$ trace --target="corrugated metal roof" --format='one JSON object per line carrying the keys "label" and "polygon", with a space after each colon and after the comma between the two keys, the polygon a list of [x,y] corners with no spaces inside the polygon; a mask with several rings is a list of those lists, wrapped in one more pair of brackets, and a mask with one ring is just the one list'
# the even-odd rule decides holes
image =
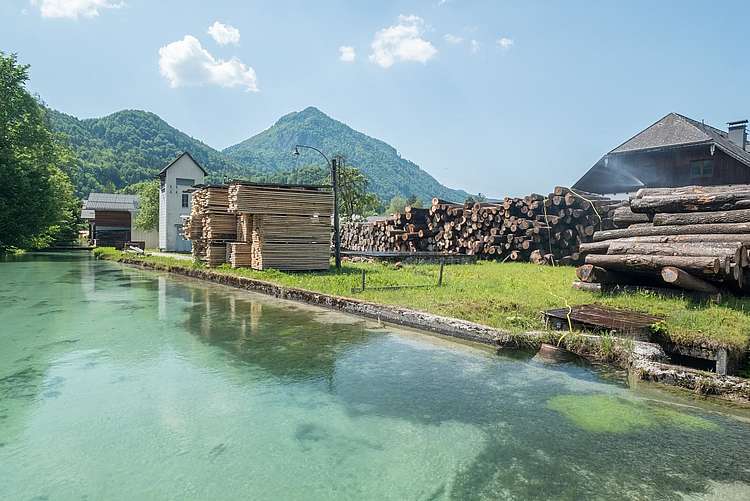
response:
{"label": "corrugated metal roof", "polygon": [[138,195],[103,193],[90,193],[88,199],[84,201],[83,210],[104,210],[127,211],[135,211],[138,207]]}

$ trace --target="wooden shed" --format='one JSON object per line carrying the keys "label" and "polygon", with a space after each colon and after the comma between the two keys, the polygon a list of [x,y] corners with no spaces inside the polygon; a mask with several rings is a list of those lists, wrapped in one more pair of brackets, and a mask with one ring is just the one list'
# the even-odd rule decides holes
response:
{"label": "wooden shed", "polygon": [[155,247],[157,243],[157,235],[156,231],[146,232],[140,231],[133,228],[134,217],[138,209],[138,196],[126,194],[96,193],[91,193],[88,198],[84,201],[81,213],[81,218],[88,221],[90,230],[89,234],[93,244],[99,246],[112,246],[120,248],[127,242],[138,241],[149,247]]}

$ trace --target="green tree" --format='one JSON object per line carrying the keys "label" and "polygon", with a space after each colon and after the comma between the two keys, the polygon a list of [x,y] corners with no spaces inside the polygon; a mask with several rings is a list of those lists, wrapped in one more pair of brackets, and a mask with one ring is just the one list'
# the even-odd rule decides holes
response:
{"label": "green tree", "polygon": [[338,171],[338,195],[340,215],[343,218],[350,218],[355,215],[364,217],[376,214],[381,210],[382,204],[377,196],[373,193],[368,192],[368,181],[364,174],[358,169],[354,167],[343,166]]}
{"label": "green tree", "polygon": [[422,208],[423,204],[421,200],[415,195],[413,194],[408,197],[405,204],[413,208]]}
{"label": "green tree", "polygon": [[25,88],[28,77],[28,65],[20,65],[15,54],[7,55],[0,51],[0,254],[16,248],[33,248],[47,246],[59,236],[75,227],[78,209],[69,178],[60,167],[73,160],[70,151],[55,140],[55,135],[48,129],[44,110]]}
{"label": "green tree", "polygon": [[390,201],[387,211],[387,213],[391,214],[398,213],[403,213],[406,205],[407,205],[407,199],[399,195],[395,195]]}
{"label": "green tree", "polygon": [[139,198],[139,207],[134,222],[136,228],[146,231],[154,230],[158,228],[159,214],[159,180],[151,180],[149,181],[143,181],[129,186],[122,190],[123,193],[136,194]]}
{"label": "green tree", "polygon": [[481,203],[488,201],[486,197],[480,193],[479,194],[473,195],[468,196],[465,200],[465,203],[469,204],[473,204],[478,202]]}

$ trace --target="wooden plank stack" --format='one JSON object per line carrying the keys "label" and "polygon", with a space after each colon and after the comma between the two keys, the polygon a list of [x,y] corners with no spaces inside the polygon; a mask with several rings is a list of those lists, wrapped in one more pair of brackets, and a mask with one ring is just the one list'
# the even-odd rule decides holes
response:
{"label": "wooden plank stack", "polygon": [[252,268],[260,270],[271,268],[289,271],[312,270],[327,270],[330,265],[330,241],[331,235],[330,218],[317,216],[277,215],[262,214],[253,216],[252,247]]}
{"label": "wooden plank stack", "polygon": [[321,270],[329,268],[330,256],[331,228],[330,216],[333,212],[333,196],[330,191],[308,187],[256,185],[250,183],[239,182],[224,186],[205,186],[194,192],[190,218],[186,220],[183,230],[186,237],[193,241],[193,255],[211,267],[218,266],[226,262],[235,267],[251,266],[259,270],[271,268],[286,270]]}
{"label": "wooden plank stack", "polygon": [[369,223],[348,223],[342,229],[342,247],[348,250],[386,252],[409,252],[424,251],[475,255],[485,258],[507,260],[528,260],[539,263],[559,262],[574,263],[579,261],[578,247],[581,243],[590,242],[595,230],[613,227],[612,219],[615,210],[621,203],[600,196],[582,192],[575,192],[565,187],[557,187],[547,196],[534,194],[521,198],[506,197],[502,202],[490,203],[457,204],[433,198],[431,207],[426,209],[406,208],[404,214],[395,214],[383,220]]}
{"label": "wooden plank stack", "polygon": [[[185,221],[183,225],[183,235],[192,242],[192,251],[195,258],[201,260],[208,266],[217,266],[226,262],[226,242],[236,239],[237,227],[235,215],[228,213],[228,190],[227,186],[207,185],[193,192],[190,216]],[[220,253],[219,248],[223,249]]]}
{"label": "wooden plank stack", "polygon": [[723,287],[739,293],[748,289],[746,273],[750,260],[750,185],[727,185],[723,186],[690,186],[682,188],[643,188],[630,197],[630,206],[617,209],[613,218],[618,228],[594,233],[594,242],[581,245],[580,251],[585,254],[585,264],[577,270],[578,278],[585,283],[632,285],[668,285],[689,290],[714,294]]}
{"label": "wooden plank stack", "polygon": [[244,242],[231,242],[226,244],[227,248],[227,261],[233,268],[244,267],[250,267],[252,264],[252,244]]}
{"label": "wooden plank stack", "polygon": [[333,192],[313,188],[295,187],[283,187],[260,185],[245,183],[236,183],[229,186],[228,196],[229,202],[229,211],[234,212],[244,212],[254,214],[261,214],[308,215],[331,216],[333,212]]}

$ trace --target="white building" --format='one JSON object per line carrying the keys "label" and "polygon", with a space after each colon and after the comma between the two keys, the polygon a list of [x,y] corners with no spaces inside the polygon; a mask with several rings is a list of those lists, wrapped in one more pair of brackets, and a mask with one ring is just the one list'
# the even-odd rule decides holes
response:
{"label": "white building", "polygon": [[189,153],[184,152],[169,164],[159,173],[160,185],[159,214],[159,248],[164,251],[185,252],[191,252],[191,243],[182,236],[182,229],[183,219],[189,215],[192,195],[188,192],[194,185],[203,184],[207,172]]}

